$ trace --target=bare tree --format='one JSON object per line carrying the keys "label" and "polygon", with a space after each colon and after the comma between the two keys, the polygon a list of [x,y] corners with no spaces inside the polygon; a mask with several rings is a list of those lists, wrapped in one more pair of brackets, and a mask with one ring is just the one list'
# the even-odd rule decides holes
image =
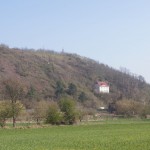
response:
{"label": "bare tree", "polygon": [[44,119],[45,117],[46,119],[46,116],[48,109],[50,105],[50,103],[46,101],[42,100],[38,102],[35,102],[34,106],[34,110],[33,115],[38,125],[40,122],[40,121]]}
{"label": "bare tree", "polygon": [[18,100],[22,100],[25,94],[23,86],[19,80],[11,79],[9,79],[4,82],[5,86],[5,98],[9,99],[11,101],[12,105],[12,113],[13,123],[13,127],[15,127],[17,112],[19,110],[15,108],[18,108],[16,107],[17,103]]}

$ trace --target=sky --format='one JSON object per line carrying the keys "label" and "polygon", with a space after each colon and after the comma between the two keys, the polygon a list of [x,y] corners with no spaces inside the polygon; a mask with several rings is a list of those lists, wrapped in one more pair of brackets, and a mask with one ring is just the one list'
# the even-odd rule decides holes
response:
{"label": "sky", "polygon": [[108,65],[116,69],[123,67],[138,75],[142,75],[149,84],[150,82],[150,41],[150,0],[12,0],[14,1],[6,0],[0,0],[0,43],[6,44],[10,47],[29,48],[39,49],[40,48],[54,50],[60,52],[63,48],[65,52],[78,54],[95,60]]}

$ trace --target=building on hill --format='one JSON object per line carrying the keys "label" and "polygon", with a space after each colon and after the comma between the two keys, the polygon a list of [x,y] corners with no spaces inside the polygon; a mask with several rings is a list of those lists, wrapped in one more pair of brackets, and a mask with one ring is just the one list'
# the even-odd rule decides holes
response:
{"label": "building on hill", "polygon": [[107,82],[103,82],[97,81],[95,84],[95,90],[94,88],[95,93],[98,93],[96,94],[101,93],[109,93],[109,86]]}

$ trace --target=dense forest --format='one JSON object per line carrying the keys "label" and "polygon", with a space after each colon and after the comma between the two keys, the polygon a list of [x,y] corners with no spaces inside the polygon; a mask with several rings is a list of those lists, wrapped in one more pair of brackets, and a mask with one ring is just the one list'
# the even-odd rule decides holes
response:
{"label": "dense forest", "polygon": [[[24,96],[22,96],[22,100],[26,107],[30,108],[33,102],[38,101],[44,100],[49,101],[59,101],[60,98],[65,96],[70,97],[75,100],[78,104],[83,106],[87,108],[97,108],[101,106],[107,106],[111,103],[121,100],[126,99],[135,101],[139,102],[143,104],[150,104],[150,85],[145,82],[144,78],[140,75],[136,75],[130,72],[124,68],[117,70],[109,66],[94,60],[75,54],[71,54],[63,52],[58,53],[54,51],[48,50],[38,49],[40,50],[29,49],[9,48],[8,46],[0,44],[0,99],[2,100],[7,99],[7,94],[5,91],[6,83],[13,81],[19,82],[22,86],[24,90]],[[110,94],[95,94],[93,89],[96,81],[106,81],[110,86]]]}

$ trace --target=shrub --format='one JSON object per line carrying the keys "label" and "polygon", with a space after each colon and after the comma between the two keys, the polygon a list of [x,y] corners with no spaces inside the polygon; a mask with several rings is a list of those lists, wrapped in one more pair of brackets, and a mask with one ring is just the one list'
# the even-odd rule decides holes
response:
{"label": "shrub", "polygon": [[9,101],[2,101],[0,104],[0,126],[3,127],[5,126],[5,122],[7,118],[10,118],[14,116],[16,118],[20,113],[23,108],[23,106],[18,100],[16,103],[12,103]]}
{"label": "shrub", "polygon": [[5,123],[6,119],[11,117],[11,110],[10,112],[11,109],[10,104],[8,102],[2,101],[0,103],[0,126],[3,127],[5,126]]}
{"label": "shrub", "polygon": [[35,121],[36,119],[37,124],[39,124],[41,120],[45,119],[47,114],[48,109],[50,105],[49,102],[42,100],[38,102],[35,102],[34,106],[34,110],[33,114]]}
{"label": "shrub", "polygon": [[59,104],[60,105],[60,109],[63,113],[64,123],[67,124],[71,124],[75,123],[77,115],[75,108],[75,102],[73,100],[69,99],[62,99]]}
{"label": "shrub", "polygon": [[139,115],[143,113],[144,112],[143,109],[143,107],[144,109],[143,104],[140,103],[133,100],[124,100],[126,99],[119,101],[116,102],[116,113],[120,115],[125,115],[123,116],[129,117],[135,115]]}
{"label": "shrub", "polygon": [[62,115],[57,104],[55,103],[54,103],[50,105],[48,110],[47,113],[46,119],[46,123],[49,123],[53,125],[56,124],[60,124],[62,120]]}

